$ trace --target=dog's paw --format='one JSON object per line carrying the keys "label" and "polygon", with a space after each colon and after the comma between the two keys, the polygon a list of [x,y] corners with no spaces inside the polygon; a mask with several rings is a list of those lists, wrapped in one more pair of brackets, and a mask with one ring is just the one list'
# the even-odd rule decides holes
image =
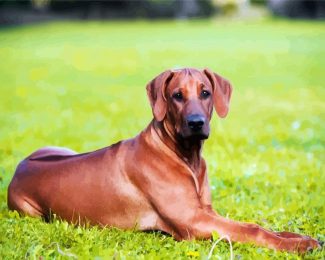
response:
{"label": "dog's paw", "polygon": [[298,242],[297,247],[297,251],[300,253],[304,253],[315,250],[316,249],[320,249],[321,247],[321,245],[318,240],[312,238],[308,236],[305,236],[301,239],[302,240]]}

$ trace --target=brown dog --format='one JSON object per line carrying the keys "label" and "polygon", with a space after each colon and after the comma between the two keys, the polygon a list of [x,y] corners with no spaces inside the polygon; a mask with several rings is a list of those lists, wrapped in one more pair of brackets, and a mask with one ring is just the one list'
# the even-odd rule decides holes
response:
{"label": "brown dog", "polygon": [[207,69],[203,70],[191,69],[169,70],[159,75],[147,85],[147,92],[153,112],[154,118],[147,128],[134,138],[122,141],[100,150],[79,155],[69,149],[49,147],[37,150],[19,164],[8,190],[8,208],[34,216],[41,216],[47,218],[53,213],[60,217],[73,223],[86,223],[129,229],[136,227],[141,230],[163,230],[178,239],[210,238],[213,231],[234,241],[249,242],[275,249],[302,252],[320,246],[317,241],[309,237],[287,232],[271,232],[255,224],[236,222],[218,215],[212,208],[205,161],[201,156],[203,140],[209,137],[209,124],[214,106],[219,116],[226,117],[232,88],[228,81]]}

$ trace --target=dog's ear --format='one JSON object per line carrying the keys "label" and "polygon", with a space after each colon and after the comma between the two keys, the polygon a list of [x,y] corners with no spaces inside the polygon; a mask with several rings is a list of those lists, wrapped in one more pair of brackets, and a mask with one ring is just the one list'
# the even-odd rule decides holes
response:
{"label": "dog's ear", "polygon": [[165,95],[165,91],[168,84],[172,78],[174,74],[172,71],[168,70],[159,75],[150,82],[147,84],[146,88],[148,97],[152,108],[153,114],[156,120],[158,121],[162,121],[165,117],[167,110],[167,101]]}
{"label": "dog's ear", "polygon": [[229,108],[229,104],[232,92],[232,87],[230,83],[228,81],[217,74],[208,69],[204,69],[204,73],[208,78],[212,85],[213,89],[213,100],[215,109],[217,113],[221,118],[225,117],[228,113]]}

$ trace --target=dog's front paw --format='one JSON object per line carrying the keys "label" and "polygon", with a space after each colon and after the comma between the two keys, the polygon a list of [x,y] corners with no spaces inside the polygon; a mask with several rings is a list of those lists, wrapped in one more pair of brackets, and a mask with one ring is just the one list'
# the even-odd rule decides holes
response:
{"label": "dog's front paw", "polygon": [[321,248],[321,243],[318,241],[310,237],[288,232],[282,233],[284,232],[279,232],[281,233],[277,235],[279,237],[281,241],[276,243],[278,244],[275,247],[275,249],[283,251],[296,252],[301,253],[305,253],[312,250]]}
{"label": "dog's front paw", "polygon": [[320,249],[321,247],[321,243],[315,239],[312,238],[308,236],[303,236],[297,244],[297,249],[296,251],[300,252],[298,253],[303,253],[314,250],[315,249]]}
{"label": "dog's front paw", "polygon": [[275,232],[276,235],[285,241],[283,250],[292,251],[303,253],[310,251],[314,249],[321,248],[323,244],[323,242],[321,242],[308,236],[302,235],[296,233],[286,231],[282,232]]}

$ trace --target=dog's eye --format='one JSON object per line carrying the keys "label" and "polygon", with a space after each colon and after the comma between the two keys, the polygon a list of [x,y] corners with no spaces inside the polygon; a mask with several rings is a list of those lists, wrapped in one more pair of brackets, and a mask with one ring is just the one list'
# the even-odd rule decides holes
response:
{"label": "dog's eye", "polygon": [[181,92],[178,92],[173,94],[173,98],[177,100],[177,101],[181,101],[183,98],[183,96]]}
{"label": "dog's eye", "polygon": [[210,92],[209,92],[205,90],[204,89],[201,93],[201,97],[205,99],[209,97],[211,95]]}

